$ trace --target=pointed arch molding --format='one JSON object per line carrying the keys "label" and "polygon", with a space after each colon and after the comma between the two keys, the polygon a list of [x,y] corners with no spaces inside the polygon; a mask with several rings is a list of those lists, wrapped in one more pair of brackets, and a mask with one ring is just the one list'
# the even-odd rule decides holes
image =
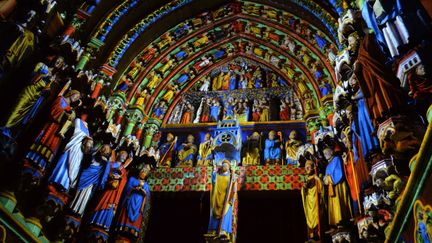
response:
{"label": "pointed arch molding", "polygon": [[[213,70],[218,68],[222,66],[239,57],[245,58],[260,64],[270,69],[281,77],[285,79],[293,88],[294,92],[296,93],[297,97],[301,97],[299,91],[296,87],[294,80],[290,80],[281,70],[277,69],[272,65],[260,59],[253,55],[249,55],[245,53],[237,53],[237,54],[223,59],[218,62],[213,64],[203,72],[202,72],[192,79],[180,92],[174,99],[172,103],[170,104],[164,117],[162,120],[162,124],[166,124],[171,116],[172,112],[175,107],[180,101],[182,95],[188,91],[199,81]],[[322,104],[320,100],[317,100],[318,104]],[[302,107],[304,111],[304,106],[302,102]],[[152,108],[154,104],[152,101]]]}
{"label": "pointed arch molding", "polygon": [[[118,41],[110,55],[109,62],[111,66],[115,68],[125,52],[132,45],[136,38],[138,36],[146,30],[149,26],[163,18],[163,16],[173,13],[176,10],[193,2],[193,0],[176,0],[164,5],[137,23]],[[93,38],[103,42],[103,41],[113,28],[113,26],[121,22],[122,18],[127,14],[128,14],[133,7],[138,4],[139,0],[129,0],[118,5],[107,14],[103,21],[102,20],[93,31]],[[307,12],[316,19],[322,22],[323,26],[328,30],[323,32],[329,32],[338,45],[336,32],[337,18],[334,14],[330,13],[315,2],[311,0],[290,0],[289,3],[296,5]],[[261,4],[283,12],[290,13],[287,9],[281,8],[273,8],[270,3],[274,5],[278,5],[278,2],[261,3],[250,1],[236,1],[230,4],[238,4],[245,5],[245,3],[256,4]]]}
{"label": "pointed arch molding", "polygon": [[[154,99],[159,96],[160,93],[166,85],[170,82],[172,77],[179,73],[182,69],[190,64],[195,60],[199,59],[201,56],[205,55],[210,51],[216,49],[221,46],[228,43],[233,42],[237,40],[247,40],[251,42],[258,43],[276,52],[281,54],[291,61],[295,66],[299,68],[306,77],[307,78],[307,82],[311,83],[313,87],[318,99],[316,104],[320,104],[321,95],[319,91],[319,86],[307,68],[301,63],[296,60],[292,55],[287,53],[283,50],[264,41],[254,37],[248,35],[240,34],[235,36],[227,38],[222,41],[213,44],[208,46],[199,52],[194,54],[180,64],[165,77],[152,94],[152,97],[148,103],[145,108],[145,112],[149,113],[150,109],[153,105]],[[260,60],[261,64],[265,65],[277,73],[286,80],[290,81],[286,74],[279,70],[273,65],[264,61],[263,59],[254,57],[255,60]]]}
{"label": "pointed arch molding", "polygon": [[[257,18],[258,17],[243,14],[239,14],[225,18],[224,18],[204,27],[198,29],[192,33],[182,38],[161,53],[142,71],[128,94],[127,99],[129,101],[146,75],[162,60],[168,56],[172,51],[188,42],[193,38],[208,32],[213,29],[237,20],[248,20],[254,23],[259,23],[275,29],[298,41],[311,51],[320,61],[320,62],[327,71],[330,76],[333,83],[336,83],[336,78],[331,65],[327,61],[323,53],[321,52],[308,41],[301,37],[291,30],[285,29],[284,30],[282,24],[274,24],[269,21]],[[314,80],[313,75],[308,68],[304,66],[301,62],[297,60],[295,56],[287,51],[273,45],[273,47],[270,42],[265,41],[253,36],[240,33],[240,34],[234,33],[247,39],[251,39],[271,49],[275,50],[289,59],[294,62],[295,65],[307,75],[310,81]],[[182,62],[188,61],[191,57],[196,58],[200,57],[194,53]],[[176,73],[171,74],[165,79],[169,79],[178,72],[173,71]],[[318,85],[314,85],[316,91],[318,91]],[[166,80],[164,80],[162,84],[166,84]],[[211,45],[212,49],[217,46]],[[144,47],[141,53],[146,49]],[[177,68],[174,70],[181,70]]]}

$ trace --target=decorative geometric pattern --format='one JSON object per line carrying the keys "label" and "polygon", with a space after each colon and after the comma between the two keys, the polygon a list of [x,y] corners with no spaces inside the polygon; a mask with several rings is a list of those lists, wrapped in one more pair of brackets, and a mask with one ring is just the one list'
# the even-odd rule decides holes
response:
{"label": "decorative geometric pattern", "polygon": [[[304,177],[304,169],[288,165],[273,165],[269,166],[246,166],[236,168],[236,173],[239,174],[238,189],[248,191],[263,191],[286,190],[298,190],[302,188]],[[155,192],[173,192],[196,191],[209,191],[211,187],[211,181],[212,167],[193,167],[189,168],[160,168],[152,173],[148,180],[151,190]]]}

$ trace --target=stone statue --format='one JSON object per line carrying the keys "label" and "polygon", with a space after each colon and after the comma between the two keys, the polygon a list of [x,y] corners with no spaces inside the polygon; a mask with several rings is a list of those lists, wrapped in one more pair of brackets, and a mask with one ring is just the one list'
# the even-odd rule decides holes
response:
{"label": "stone statue", "polygon": [[282,141],[276,137],[277,135],[275,131],[270,131],[268,137],[269,138],[265,140],[264,159],[266,165],[273,164],[281,164],[282,160],[282,147],[283,149]]}
{"label": "stone statue", "polygon": [[176,147],[177,137],[173,137],[175,136],[171,133],[168,133],[167,135],[166,142],[161,145],[158,149],[160,153],[159,167],[171,167],[173,161],[173,154],[175,150],[176,152]]}
{"label": "stone statue", "polygon": [[344,177],[343,162],[340,156],[333,154],[333,149],[329,148],[325,148],[323,152],[324,153],[324,157],[328,162],[323,180],[328,190],[328,213],[329,225],[333,227],[337,226],[339,223],[346,222],[350,220],[352,216],[351,202],[350,200],[348,186],[346,182]]}
{"label": "stone statue", "polygon": [[178,160],[177,167],[193,167],[196,157],[197,151],[197,147],[194,143],[195,139],[193,135],[189,134],[187,137],[186,141],[179,146],[177,154],[178,154]]}
{"label": "stone statue", "polygon": [[111,154],[111,149],[108,144],[104,144],[96,156],[92,160],[90,166],[82,170],[78,182],[77,187],[77,191],[74,197],[69,206],[74,215],[82,217],[87,206],[94,194],[96,190],[102,190],[105,186],[110,168],[109,158]]}
{"label": "stone statue", "polygon": [[71,124],[73,119],[75,118],[75,114],[71,106],[77,102],[79,102],[80,92],[73,90],[64,96],[60,96],[54,101],[48,120],[43,129],[33,143],[25,157],[23,175],[31,177],[30,185],[38,185],[41,178],[45,176],[46,171],[51,165],[52,161],[56,155],[63,139],[64,134]]}
{"label": "stone statue", "polygon": [[208,233],[204,237],[208,239],[214,239],[226,241],[230,241],[232,236],[233,214],[234,205],[237,195],[237,176],[234,172],[229,161],[228,160],[224,160],[221,167],[217,172],[215,164],[214,167],[212,177],[212,188],[210,194],[210,218],[208,228]]}
{"label": "stone statue", "polygon": [[89,137],[89,132],[88,127],[86,122],[81,119],[76,118],[74,122],[74,133],[70,140],[67,144],[63,153],[57,163],[48,181],[53,184],[61,188],[61,192],[68,192],[71,188],[75,188],[77,183],[78,177],[81,167],[81,163],[85,154],[90,154],[93,147],[93,139]]}
{"label": "stone statue", "polygon": [[261,161],[261,156],[260,158],[261,150],[261,136],[258,132],[254,132],[251,136],[248,137],[245,143],[242,147],[243,151],[242,165],[244,166],[249,165],[260,165]]}
{"label": "stone statue", "polygon": [[127,181],[127,174],[126,168],[131,161],[131,157],[128,161],[128,152],[124,149],[120,149],[116,159],[117,160],[111,162],[109,176],[104,190],[100,193],[96,199],[97,204],[90,213],[88,224],[90,225],[88,236],[89,239],[95,240],[102,239],[104,243],[108,241],[108,234],[118,208],[121,196]]}
{"label": "stone statue", "polygon": [[324,197],[325,194],[323,182],[321,180],[317,175],[315,169],[315,165],[313,161],[307,160],[305,164],[306,180],[301,191],[303,206],[304,211],[308,228],[308,240],[319,240],[319,234],[320,236],[319,227],[319,222],[321,218],[325,204]]}
{"label": "stone statue", "polygon": [[124,189],[119,206],[119,210],[114,223],[114,232],[116,236],[115,242],[137,242],[139,237],[144,233],[142,230],[147,223],[147,219],[146,214],[148,213],[150,205],[150,188],[145,179],[150,172],[150,165],[141,163],[136,168],[137,172],[130,176]]}
{"label": "stone statue", "polygon": [[212,144],[212,138],[210,134],[211,133],[206,133],[204,138],[204,142],[202,142],[199,146],[199,148],[197,160],[197,166],[209,166],[213,164]]}
{"label": "stone statue", "polygon": [[194,118],[195,109],[193,105],[189,102],[186,102],[185,108],[183,109],[183,113],[181,119],[180,124],[191,124],[193,122]]}
{"label": "stone statue", "polygon": [[297,157],[296,154],[299,147],[303,144],[301,140],[299,140],[297,131],[295,130],[293,130],[290,132],[289,139],[285,144],[285,148],[286,154],[287,164],[294,165],[298,165]]}

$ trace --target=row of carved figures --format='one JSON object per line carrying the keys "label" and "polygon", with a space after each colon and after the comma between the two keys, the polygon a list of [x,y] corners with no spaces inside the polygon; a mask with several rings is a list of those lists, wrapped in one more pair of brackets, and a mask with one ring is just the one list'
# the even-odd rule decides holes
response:
{"label": "row of carved figures", "polygon": [[[348,10],[346,14],[340,18],[338,31],[340,43],[346,47],[333,61],[338,82],[334,92],[334,110],[332,118],[329,122],[333,128],[329,130],[322,129],[313,133],[313,145],[308,144],[300,148],[300,159],[305,165],[307,175],[302,194],[304,208],[308,229],[309,240],[317,240],[331,237],[334,242],[346,241],[351,242],[357,239],[376,242],[385,240],[391,220],[396,211],[395,201],[402,192],[410,171],[408,165],[412,157],[418,152],[425,128],[424,118],[426,114],[424,107],[429,107],[432,102],[427,96],[431,90],[430,66],[427,70],[426,59],[411,70],[408,76],[409,92],[401,88],[401,81],[385,63],[389,56],[383,55],[380,39],[372,33],[362,31],[363,22],[358,11]],[[400,18],[398,25],[408,26],[409,19]],[[413,35],[417,31],[413,28],[404,34]],[[399,42],[399,47],[392,47],[392,57],[397,49],[402,50]]]}
{"label": "row of carved figures", "polygon": [[[297,131],[293,130],[290,133],[288,138],[284,138],[282,132],[270,131],[266,139],[262,138],[265,134],[254,132],[249,136],[242,145],[241,158],[241,165],[245,166],[252,165],[289,164],[299,166],[296,155],[297,150],[303,143]],[[204,166],[213,166],[215,158],[213,152],[214,146],[213,139],[210,133],[206,133],[202,142],[197,146],[195,142],[195,138],[192,134],[187,135],[184,142],[179,143],[178,138],[169,132],[166,137],[166,141],[161,143],[156,151],[157,163],[159,167],[181,167]]]}
{"label": "row of carved figures", "polygon": [[[255,99],[251,102],[247,99],[239,99],[230,97],[225,103],[223,107],[217,97],[203,97],[198,107],[196,109],[191,101],[184,100],[175,108],[169,120],[169,123],[174,124],[182,124],[199,123],[216,122],[221,119],[236,118],[241,122],[246,122],[250,121],[257,122],[265,122],[275,120],[285,121],[292,120],[302,120],[303,116],[302,107],[298,100],[293,99],[293,97],[287,97],[284,99],[280,100],[279,110],[276,104],[272,104],[269,98]],[[278,115],[276,119],[272,114],[275,108],[278,112]]]}

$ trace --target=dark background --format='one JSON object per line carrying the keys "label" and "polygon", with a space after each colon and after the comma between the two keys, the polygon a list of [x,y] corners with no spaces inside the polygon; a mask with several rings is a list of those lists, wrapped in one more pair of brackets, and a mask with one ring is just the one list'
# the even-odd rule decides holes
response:
{"label": "dark background", "polygon": [[[237,243],[269,242],[274,243],[283,242],[305,242],[307,237],[306,226],[302,204],[300,191],[244,191],[239,193],[239,212],[237,236]],[[178,193],[152,193],[152,209],[149,221],[149,225],[146,233],[145,242],[155,243],[176,242],[185,242],[198,243],[205,242],[202,235],[206,232],[209,215],[209,193],[187,192],[180,192]]]}

